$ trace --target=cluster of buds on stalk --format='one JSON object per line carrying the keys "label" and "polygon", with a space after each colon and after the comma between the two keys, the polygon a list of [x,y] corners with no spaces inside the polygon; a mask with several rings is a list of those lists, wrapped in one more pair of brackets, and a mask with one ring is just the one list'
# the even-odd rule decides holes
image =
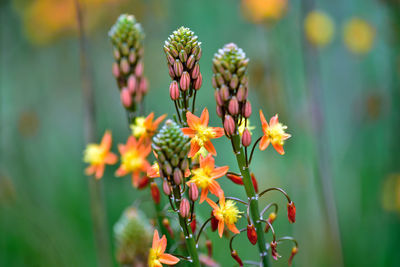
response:
{"label": "cluster of buds on stalk", "polygon": [[144,69],[143,62],[143,45],[144,33],[140,24],[135,19],[134,15],[121,14],[109,32],[109,36],[113,46],[114,60],[115,60],[112,66],[112,72],[117,82],[120,92],[120,97],[123,105],[127,110],[131,121],[133,114],[137,108],[137,104],[141,102],[143,97],[147,93],[148,87],[148,82],[143,73]]}
{"label": "cluster of buds on stalk", "polygon": [[190,107],[190,98],[193,97],[193,101],[192,112],[194,107],[196,94],[201,87],[202,83],[202,76],[200,72],[200,68],[199,61],[202,55],[201,44],[198,40],[198,38],[189,28],[181,27],[172,33],[165,42],[164,51],[166,55],[169,72],[172,81],[170,84],[169,90],[171,99],[174,101],[180,123],[184,122],[185,115]]}

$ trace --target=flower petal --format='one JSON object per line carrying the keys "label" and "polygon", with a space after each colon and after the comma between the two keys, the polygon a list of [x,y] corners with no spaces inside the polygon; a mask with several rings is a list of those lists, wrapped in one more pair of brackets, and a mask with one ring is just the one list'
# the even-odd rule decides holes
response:
{"label": "flower petal", "polygon": [[211,140],[210,142],[209,140],[205,142],[204,145],[205,149],[212,155],[216,156],[217,154],[217,153],[212,143],[211,144]]}
{"label": "flower petal", "polygon": [[200,149],[200,147],[198,143],[193,140],[192,139],[191,144],[190,150],[188,156],[190,158],[194,156]]}
{"label": "flower petal", "polygon": [[200,198],[200,202],[199,203],[205,202],[204,201],[205,199],[206,201],[208,193],[208,188],[203,188],[201,194]]}
{"label": "flower petal", "polygon": [[269,145],[270,144],[270,140],[267,136],[263,136],[261,140],[259,145],[259,149],[262,151],[266,149]]}
{"label": "flower petal", "polygon": [[241,233],[240,232],[235,225],[236,224],[227,224],[228,229],[234,233],[237,234]]}
{"label": "flower petal", "polygon": [[159,242],[159,250],[158,250],[160,254],[163,254],[165,252],[167,244],[167,240],[165,235],[163,235]]}
{"label": "flower petal", "polygon": [[222,238],[222,236],[224,228],[224,222],[221,220],[219,220],[218,223],[218,233],[221,238]]}
{"label": "flower petal", "polygon": [[105,165],[103,164],[98,165],[96,167],[95,178],[98,179],[102,178],[102,177],[104,173]]}
{"label": "flower petal", "polygon": [[200,168],[208,168],[212,170],[213,168],[214,170],[215,165],[215,161],[211,154],[208,154],[204,159],[201,154],[200,157],[201,155],[200,160]]}
{"label": "flower petal", "polygon": [[221,197],[219,196],[223,195],[223,191],[220,186],[218,182],[214,181],[212,181],[209,186],[209,188],[210,192],[218,197]]}
{"label": "flower petal", "polygon": [[109,152],[106,156],[104,160],[105,163],[111,165],[115,164],[118,160],[118,158],[116,154]]}
{"label": "flower petal", "polygon": [[270,126],[272,127],[278,123],[278,114],[277,114],[271,118],[270,121]]}
{"label": "flower petal", "polygon": [[272,143],[272,144],[275,149],[279,154],[284,155],[285,153],[282,145],[278,144],[276,144]]}
{"label": "flower petal", "polygon": [[196,135],[197,131],[191,128],[185,127],[187,128],[181,128],[182,131],[184,135],[188,136],[192,138],[193,137]]}
{"label": "flower petal", "polygon": [[156,119],[153,123],[154,128],[156,129],[161,122],[165,119],[166,115],[167,114],[164,114],[162,115]]}
{"label": "flower petal", "polygon": [[267,122],[263,113],[261,109],[260,109],[259,113],[261,122],[263,126],[266,125],[268,126],[268,122]]}
{"label": "flower petal", "polygon": [[203,110],[200,118],[200,121],[203,126],[207,126],[209,122],[209,113],[207,108],[203,108],[205,109]]}
{"label": "flower petal", "polygon": [[132,185],[136,188],[138,187],[140,179],[141,178],[139,172],[133,172],[132,175]]}
{"label": "flower petal", "polygon": [[85,174],[89,176],[94,174],[96,170],[96,166],[95,165],[92,165],[88,166],[85,170]]}
{"label": "flower petal", "polygon": [[158,248],[159,242],[159,235],[157,230],[155,228],[153,236],[152,248],[155,250],[159,249]]}
{"label": "flower petal", "polygon": [[206,200],[209,205],[215,210],[219,210],[219,206],[213,201],[211,199],[207,198]]}
{"label": "flower petal", "polygon": [[186,113],[187,121],[187,122],[190,128],[195,129],[196,129],[199,124],[201,123],[200,118],[196,116],[189,111]]}
{"label": "flower petal", "polygon": [[225,135],[225,132],[223,128],[219,127],[211,127],[214,133],[214,137],[212,138],[217,138],[221,137]]}
{"label": "flower petal", "polygon": [[111,132],[107,130],[104,135],[101,141],[101,144],[100,145],[103,149],[108,150],[111,148],[112,142],[112,137]]}
{"label": "flower petal", "polygon": [[179,258],[176,257],[172,255],[168,254],[163,254],[159,257],[159,261],[164,264],[171,265],[177,264],[180,261]]}
{"label": "flower petal", "polygon": [[228,171],[229,170],[229,166],[223,166],[221,167],[215,168],[210,174],[210,175],[212,179],[216,179],[221,177],[225,175]]}

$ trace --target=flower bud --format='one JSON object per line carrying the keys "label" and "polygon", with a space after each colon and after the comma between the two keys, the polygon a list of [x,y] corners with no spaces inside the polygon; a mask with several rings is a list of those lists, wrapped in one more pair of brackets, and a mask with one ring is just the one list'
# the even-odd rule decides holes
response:
{"label": "flower bud", "polygon": [[195,234],[197,223],[195,215],[193,215],[193,218],[190,224],[190,226],[193,234],[194,232]]}
{"label": "flower bud", "polygon": [[222,107],[217,105],[216,110],[217,115],[222,118],[223,116],[223,111]]}
{"label": "flower bud", "polygon": [[290,223],[294,223],[295,222],[296,212],[296,208],[293,202],[292,201],[287,204],[288,219]]}
{"label": "flower bud", "polygon": [[188,160],[186,159],[184,159],[181,163],[181,167],[180,165],[181,170],[187,170],[189,166]]}
{"label": "flower bud", "polygon": [[173,179],[175,184],[178,185],[182,182],[182,176],[183,178],[182,172],[179,168],[175,168],[174,170]]}
{"label": "flower bud", "polygon": [[238,263],[240,267],[243,267],[243,263],[241,259],[238,255],[237,251],[236,250],[232,250],[234,251],[231,251],[231,255],[234,260]]}
{"label": "flower bud", "polygon": [[127,74],[128,72],[129,74],[130,69],[130,65],[127,59],[128,58],[122,58],[120,62],[120,67],[123,73]]}
{"label": "flower bud", "polygon": [[169,220],[166,218],[165,217],[162,221],[163,226],[166,228],[170,236],[173,238],[174,234],[174,233],[171,227]]}
{"label": "flower bud", "polygon": [[221,74],[219,73],[217,73],[215,77],[216,77],[217,84],[220,86],[222,86],[224,84],[224,80]]}
{"label": "flower bud", "polygon": [[167,162],[164,162],[163,165],[164,173],[169,176],[170,175],[172,174],[172,169],[171,165]]}
{"label": "flower bud", "polygon": [[120,71],[119,66],[118,64],[114,62],[112,66],[112,72],[114,77],[117,78],[120,76]]}
{"label": "flower bud", "polygon": [[176,76],[179,77],[182,75],[183,70],[183,66],[181,62],[177,59],[178,60],[175,60],[173,67],[174,65],[174,71]]}
{"label": "flower bud", "polygon": [[137,55],[134,49],[131,49],[131,50],[128,56],[129,62],[133,64],[133,62],[134,64],[137,58]]}
{"label": "flower bud", "polygon": [[247,102],[243,105],[242,109],[242,113],[243,117],[248,118],[250,117],[252,113],[252,109],[251,104],[249,101],[245,101]]}
{"label": "flower bud", "polygon": [[257,194],[259,190],[258,189],[258,184],[256,179],[254,173],[251,173],[251,177],[254,189]]}
{"label": "flower bud", "polygon": [[193,88],[196,90],[199,90],[201,88],[202,82],[202,76],[200,72],[197,78],[194,82]]}
{"label": "flower bud", "polygon": [[229,85],[231,89],[235,90],[236,89],[239,82],[238,76],[235,74],[233,74]]}
{"label": "flower bud", "polygon": [[239,102],[242,102],[246,100],[246,88],[242,85],[240,85],[236,95]]}
{"label": "flower bud", "polygon": [[202,50],[200,46],[199,49],[199,50],[196,56],[196,60],[199,61],[202,55]]}
{"label": "flower bud", "polygon": [[227,134],[229,135],[233,135],[235,132],[235,123],[233,119],[230,115],[225,115],[224,122],[224,128]]}
{"label": "flower bud", "polygon": [[189,216],[190,210],[190,206],[189,201],[185,198],[183,198],[180,204],[179,212],[180,212],[181,217],[186,218]]}
{"label": "flower bud", "polygon": [[274,241],[273,240],[270,244],[271,250],[271,254],[274,260],[279,260],[277,259],[281,256],[277,253],[277,243]]}
{"label": "flower bud", "polygon": [[174,70],[172,65],[168,65],[169,74],[172,79],[176,78],[175,77],[175,75]]}
{"label": "flower bud", "polygon": [[164,180],[163,185],[163,193],[164,191],[165,195],[170,196],[171,194],[171,187],[169,185],[168,181]]}
{"label": "flower bud", "polygon": [[137,77],[141,77],[143,74],[143,62],[139,62],[136,66],[135,70],[135,74]]}
{"label": "flower bud", "polygon": [[177,81],[176,82],[175,80],[171,82],[170,87],[170,96],[172,100],[178,100],[180,95],[179,87]]}
{"label": "flower bud", "polygon": [[213,75],[212,80],[212,84],[213,88],[217,88],[219,86],[217,84],[215,75]]}
{"label": "flower bud", "polygon": [[127,87],[130,93],[132,94],[134,93],[136,88],[137,82],[135,75],[131,74],[128,78],[127,85]]}
{"label": "flower bud", "polygon": [[193,79],[197,79],[197,77],[198,77],[200,73],[200,69],[199,64],[200,63],[196,62],[191,72],[191,76]]}
{"label": "flower bud", "polygon": [[243,181],[242,177],[231,173],[227,173],[226,175],[228,179],[229,179],[234,183],[239,185],[243,185]]}
{"label": "flower bud", "polygon": [[190,77],[189,73],[185,71],[186,72],[183,72],[181,77],[180,80],[180,86],[182,90],[183,91],[187,91],[185,90],[189,89],[190,83]]}
{"label": "flower bud", "polygon": [[139,85],[139,89],[140,93],[145,94],[147,93],[148,89],[148,82],[147,78],[143,77],[142,78]]}
{"label": "flower bud", "polygon": [[121,55],[120,54],[119,50],[118,49],[114,49],[113,52],[115,60],[119,60]]}
{"label": "flower bud", "polygon": [[237,115],[239,112],[239,104],[236,98],[237,97],[232,97],[230,101],[229,102],[228,106],[228,110],[231,115]]}
{"label": "flower bud", "polygon": [[174,47],[170,47],[170,51],[173,57],[176,57],[174,58],[178,57],[178,52]]}
{"label": "flower bud", "polygon": [[213,232],[217,230],[218,226],[218,221],[213,214],[213,210],[211,213],[211,229]]}
{"label": "flower bud", "polygon": [[229,88],[224,84],[223,84],[220,89],[220,94],[223,101],[225,101],[229,100]]}
{"label": "flower bud", "polygon": [[216,101],[218,106],[222,106],[224,105],[224,101],[222,99],[220,92],[221,91],[217,89],[217,91],[216,89],[214,93],[215,99]]}
{"label": "flower bud", "polygon": [[175,61],[174,57],[170,54],[167,54],[167,60],[170,65],[174,65]]}
{"label": "flower bud", "polygon": [[199,191],[197,185],[195,183],[191,183],[189,189],[189,197],[192,201],[196,201],[198,199],[199,195]]}
{"label": "flower bud", "polygon": [[188,69],[192,69],[193,65],[194,67],[195,60],[195,56],[192,54],[188,59],[186,63],[186,65]]}
{"label": "flower bud", "polygon": [[153,199],[153,201],[157,204],[161,203],[160,202],[160,192],[156,183],[154,182],[152,182],[150,186],[151,190],[151,195]]}
{"label": "flower bud", "polygon": [[251,136],[250,132],[247,127],[246,127],[243,132],[242,137],[242,144],[245,148],[246,147],[250,146],[251,142]]}
{"label": "flower bud", "polygon": [[128,89],[124,87],[121,91],[120,95],[122,104],[127,108],[131,107],[132,103],[132,97]]}
{"label": "flower bud", "polygon": [[256,231],[254,225],[250,224],[252,225],[247,225],[247,236],[251,244],[254,245],[257,243],[257,239],[258,239]]}
{"label": "flower bud", "polygon": [[187,60],[187,54],[185,50],[181,50],[179,53],[179,58],[181,61],[182,62],[186,62]]}
{"label": "flower bud", "polygon": [[140,180],[138,185],[138,189],[142,189],[146,187],[149,183],[150,181],[149,177],[145,176],[141,179]]}
{"label": "flower bud", "polygon": [[271,212],[269,215],[268,220],[266,220],[270,223],[268,224],[267,222],[264,230],[264,232],[268,233],[267,232],[269,231],[270,225],[270,224],[272,225],[275,220],[277,216],[275,212]]}
{"label": "flower bud", "polygon": [[294,256],[298,253],[298,247],[296,246],[297,247],[293,247],[291,253],[290,257],[288,261],[288,265],[291,266],[293,261]]}
{"label": "flower bud", "polygon": [[206,240],[206,244],[205,242],[207,249],[209,258],[210,257],[212,257],[212,244],[211,240]]}

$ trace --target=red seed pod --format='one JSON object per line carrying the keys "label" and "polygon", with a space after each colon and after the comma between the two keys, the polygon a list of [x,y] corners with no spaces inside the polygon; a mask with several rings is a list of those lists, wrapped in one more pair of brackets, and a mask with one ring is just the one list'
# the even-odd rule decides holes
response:
{"label": "red seed pod", "polygon": [[281,256],[277,253],[277,243],[274,241],[273,240],[270,244],[271,250],[271,254],[274,260],[279,260],[277,259]]}
{"label": "red seed pod", "polygon": [[145,176],[141,179],[140,180],[138,185],[138,189],[143,189],[149,184],[150,180],[148,176]]}
{"label": "red seed pod", "polygon": [[241,176],[235,175],[236,174],[227,173],[226,175],[230,180],[236,184],[241,185],[243,185],[243,180]]}
{"label": "red seed pod", "polygon": [[191,72],[191,76],[193,79],[197,79],[198,75],[199,77],[200,72],[200,68],[198,62],[196,62]]}
{"label": "red seed pod", "polygon": [[247,102],[243,105],[242,109],[242,113],[243,117],[248,118],[250,117],[252,113],[252,109],[251,104],[249,101],[245,101]]}
{"label": "red seed pod", "polygon": [[193,234],[194,232],[195,234],[197,223],[195,216],[194,214],[193,217],[193,218],[190,224],[190,226]]}
{"label": "red seed pod", "polygon": [[241,259],[238,255],[237,251],[236,250],[232,250],[234,251],[231,251],[231,255],[239,265],[241,267],[243,267],[243,263]]}
{"label": "red seed pod", "polygon": [[186,218],[189,216],[190,210],[190,206],[189,201],[185,198],[183,198],[180,204],[179,210],[181,217]]}
{"label": "red seed pod", "polygon": [[143,94],[146,94],[148,90],[148,82],[147,78],[143,77],[142,78],[140,81],[139,87],[139,91]]}
{"label": "red seed pod", "polygon": [[239,112],[239,104],[237,99],[234,95],[229,102],[228,106],[228,110],[231,115],[233,115],[233,116],[238,114]]}
{"label": "red seed pod", "polygon": [[174,234],[169,222],[170,221],[166,218],[164,218],[162,222],[163,226],[165,227],[172,238],[173,238]]}
{"label": "red seed pod", "polygon": [[216,110],[216,112],[219,117],[223,117],[223,111],[222,107],[217,105]]}
{"label": "red seed pod", "polygon": [[174,171],[173,175],[173,179],[175,184],[178,185],[182,182],[182,178],[183,178],[182,172],[179,168],[175,168]]}
{"label": "red seed pod", "polygon": [[258,193],[259,189],[258,191],[258,183],[255,177],[254,173],[251,173],[251,177],[253,185],[254,188],[256,193]]}
{"label": "red seed pod", "polygon": [[291,266],[293,261],[294,256],[298,253],[298,247],[293,247],[291,253],[290,257],[288,261],[288,265]]}
{"label": "red seed pod", "polygon": [[220,92],[220,91],[218,88],[217,91],[216,89],[214,93],[215,99],[216,101],[218,106],[223,106],[224,102],[222,99]]}
{"label": "red seed pod", "polygon": [[211,213],[211,229],[213,232],[217,230],[218,226],[218,221],[213,214],[213,210]]}
{"label": "red seed pod", "polygon": [[230,115],[225,115],[224,124],[224,128],[227,134],[229,135],[233,135],[235,132],[235,123],[233,119]]}
{"label": "red seed pod", "polygon": [[192,54],[188,59],[186,63],[186,65],[189,70],[192,69],[193,65],[194,67],[195,60],[195,56]]}
{"label": "red seed pod", "polygon": [[141,77],[143,74],[143,63],[141,60],[136,66],[135,70],[135,74],[137,77]]}
{"label": "red seed pod", "polygon": [[136,76],[132,74],[128,77],[127,83],[127,87],[130,93],[133,94],[135,92],[137,85],[137,83]]}
{"label": "red seed pod", "polygon": [[251,136],[250,132],[247,127],[246,127],[243,132],[242,137],[242,143],[244,147],[246,147],[250,146],[252,139],[251,141]]}
{"label": "red seed pod", "polygon": [[122,72],[126,74],[130,72],[130,65],[127,59],[126,58],[122,58],[120,62],[120,68]]}
{"label": "red seed pod", "polygon": [[264,232],[268,233],[266,232],[268,232],[270,228],[270,224],[272,225],[275,220],[277,216],[275,212],[271,212],[269,215],[268,220],[266,220],[270,223],[268,224],[267,222],[264,230]]}
{"label": "red seed pod", "polygon": [[212,244],[211,240],[206,240],[206,245],[208,253],[208,256],[211,257],[212,257]]}
{"label": "red seed pod", "polygon": [[131,107],[133,100],[132,102],[132,97],[129,91],[125,86],[121,91],[120,95],[121,99],[121,101],[124,107],[127,108]]}
{"label": "red seed pod", "polygon": [[222,84],[222,85],[219,91],[220,91],[220,94],[223,101],[225,101],[229,100],[229,88],[224,84]]}
{"label": "red seed pod", "polygon": [[190,77],[189,73],[185,71],[186,72],[183,72],[181,77],[180,80],[180,86],[182,91],[187,91],[185,90],[189,89],[190,83]]}
{"label": "red seed pod", "polygon": [[197,185],[195,183],[191,183],[189,189],[189,198],[193,201],[197,201],[197,200],[199,196],[199,191]]}
{"label": "red seed pod", "polygon": [[202,84],[202,76],[200,72],[197,78],[194,82],[193,88],[196,90],[199,90],[201,88]]}
{"label": "red seed pod", "polygon": [[254,245],[257,243],[258,236],[257,235],[254,225],[247,225],[247,236],[251,244]]}
{"label": "red seed pod", "polygon": [[296,212],[296,208],[293,202],[292,201],[287,204],[288,219],[290,223],[294,223],[295,222]]}
{"label": "red seed pod", "polygon": [[154,202],[157,204],[161,203],[160,202],[160,192],[156,183],[154,182],[152,182],[150,186],[151,190],[151,194]]}
{"label": "red seed pod", "polygon": [[118,78],[120,75],[120,71],[119,66],[118,64],[114,62],[112,66],[112,73],[115,78]]}
{"label": "red seed pod", "polygon": [[163,192],[168,196],[172,195],[171,194],[171,187],[169,185],[168,181],[164,180],[163,185]]}
{"label": "red seed pod", "polygon": [[175,77],[175,73],[173,67],[173,66],[168,64],[169,74],[172,79],[176,78]]}
{"label": "red seed pod", "polygon": [[172,100],[178,100],[180,95],[179,86],[177,82],[177,80],[176,82],[175,80],[171,82],[169,90],[170,90],[170,96]]}
{"label": "red seed pod", "polygon": [[181,62],[179,61],[181,60],[176,59],[178,60],[175,60],[173,67],[174,65],[174,71],[176,76],[179,77],[182,75],[183,70],[183,66]]}

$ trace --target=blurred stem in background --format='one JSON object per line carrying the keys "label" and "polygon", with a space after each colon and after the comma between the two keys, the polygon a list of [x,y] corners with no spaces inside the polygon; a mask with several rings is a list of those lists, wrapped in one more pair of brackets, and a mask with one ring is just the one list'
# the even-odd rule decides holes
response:
{"label": "blurred stem in background", "polygon": [[[96,142],[96,123],[94,99],[94,92],[90,67],[86,51],[87,47],[87,42],[85,34],[83,13],[81,4],[79,0],[75,0],[76,14],[79,36],[82,88],[84,111],[84,121],[85,143],[91,143]],[[97,180],[93,177],[88,177],[89,182],[90,200],[91,209],[97,253],[97,260],[98,266],[104,266],[102,267],[112,266],[112,261],[109,236],[108,235],[106,218],[105,213],[104,201],[102,193],[102,180]]]}
{"label": "blurred stem in background", "polygon": [[[315,177],[319,180],[317,184],[320,193],[326,226],[329,248],[332,264],[335,266],[343,266],[343,260],[342,249],[339,225],[333,185],[332,180],[332,170],[330,164],[328,140],[324,125],[324,113],[321,106],[323,102],[323,92],[322,83],[320,79],[321,75],[319,56],[317,49],[311,46],[305,38],[303,33],[303,43],[305,71],[306,84],[309,89],[308,98],[309,106],[311,114],[311,120],[315,142],[315,152],[313,156],[314,168]],[[314,0],[304,0],[302,3],[302,13],[300,25],[302,24],[306,16],[315,9],[315,4]]]}

